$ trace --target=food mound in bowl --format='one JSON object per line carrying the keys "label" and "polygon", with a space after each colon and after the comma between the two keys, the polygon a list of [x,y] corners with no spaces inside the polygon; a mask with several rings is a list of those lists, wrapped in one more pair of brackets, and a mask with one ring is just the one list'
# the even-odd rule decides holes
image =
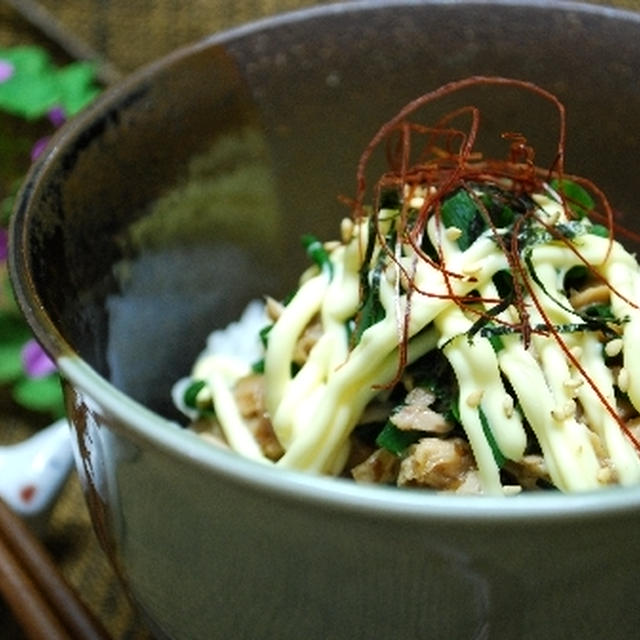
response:
{"label": "food mound in bowl", "polygon": [[[563,105],[548,91],[524,81],[495,77],[474,77],[446,85],[416,99],[380,128],[360,158],[351,216],[342,220],[339,240],[324,243],[308,235],[302,239],[313,264],[301,276],[298,287],[285,301],[252,302],[239,322],[213,334],[189,377],[175,384],[174,399],[200,433],[209,434],[246,457],[279,467],[353,477],[356,481],[428,488],[441,491],[506,495],[528,490],[584,491],[614,484],[631,484],[640,481],[640,362],[636,352],[640,339],[640,270],[635,258],[614,237],[613,213],[605,196],[590,181],[564,172],[565,116]],[[479,110],[471,106],[453,111],[431,127],[418,124],[409,117],[427,103],[475,84],[512,86],[550,101],[560,116],[557,152],[551,169],[535,166],[533,151],[522,134],[503,134],[509,149],[506,160],[485,159],[473,149],[479,125]],[[374,150],[386,143],[390,169],[376,182],[368,206],[365,173]],[[466,130],[455,125],[460,119],[468,122]]]}

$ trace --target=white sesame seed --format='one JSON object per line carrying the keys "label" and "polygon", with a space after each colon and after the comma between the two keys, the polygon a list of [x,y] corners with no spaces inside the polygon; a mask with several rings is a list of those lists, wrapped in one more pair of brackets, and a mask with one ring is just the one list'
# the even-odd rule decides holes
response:
{"label": "white sesame seed", "polygon": [[504,413],[507,418],[511,418],[514,412],[514,402],[513,397],[507,394],[504,398],[503,403],[503,407]]}
{"label": "white sesame seed", "polygon": [[472,408],[476,408],[480,405],[484,392],[483,390],[477,390],[472,392],[467,396],[466,401],[467,405]]}
{"label": "white sesame seed", "polygon": [[574,377],[566,379],[563,383],[563,385],[568,392],[574,395],[580,387],[584,384],[584,380],[581,378]]}
{"label": "white sesame seed", "polygon": [[460,228],[453,226],[446,228],[445,234],[447,239],[453,242],[459,239],[462,235],[462,231]]}
{"label": "white sesame seed", "polygon": [[604,484],[610,484],[613,479],[613,474],[611,468],[607,467],[603,467],[598,470],[597,475],[597,479],[599,483]]}
{"label": "white sesame seed", "polygon": [[522,492],[522,487],[519,485],[504,485],[503,488],[503,493],[505,496],[516,495]]}
{"label": "white sesame seed", "polygon": [[614,338],[605,344],[604,348],[606,355],[610,357],[614,357],[618,355],[622,350],[623,346],[623,342],[621,338]]}
{"label": "white sesame seed", "polygon": [[341,237],[343,243],[347,244],[353,238],[354,224],[350,218],[346,217],[342,219],[340,227]]}
{"label": "white sesame seed", "polygon": [[627,369],[623,367],[619,370],[618,377],[617,381],[619,389],[624,392],[628,391],[629,385],[629,373]]}

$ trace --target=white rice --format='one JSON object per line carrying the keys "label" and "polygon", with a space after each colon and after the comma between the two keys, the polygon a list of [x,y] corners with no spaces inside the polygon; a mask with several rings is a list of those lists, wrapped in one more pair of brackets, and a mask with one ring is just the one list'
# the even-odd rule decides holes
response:
{"label": "white rice", "polygon": [[[249,369],[263,357],[264,351],[259,333],[269,322],[266,312],[264,302],[260,300],[251,300],[238,320],[232,322],[224,328],[215,330],[208,336],[205,347],[196,360],[193,370],[197,370],[198,364],[205,359],[214,356],[221,356]],[[191,420],[195,420],[198,416],[198,412],[184,403],[184,396],[186,389],[194,382],[194,377],[188,376],[180,379],[173,385],[171,393],[174,404],[181,412]]]}

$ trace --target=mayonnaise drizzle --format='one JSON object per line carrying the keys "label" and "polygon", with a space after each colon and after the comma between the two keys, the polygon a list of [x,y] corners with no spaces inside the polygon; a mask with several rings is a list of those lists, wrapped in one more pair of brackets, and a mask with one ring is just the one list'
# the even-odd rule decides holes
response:
{"label": "mayonnaise drizzle", "polygon": [[[348,437],[368,403],[397,375],[400,332],[408,300],[401,288],[401,265],[413,274],[414,289],[411,300],[407,355],[409,364],[435,348],[441,348],[453,368],[459,387],[459,414],[474,454],[484,493],[503,494],[495,445],[504,457],[517,461],[524,456],[527,439],[523,417],[536,436],[553,482],[564,491],[591,490],[615,480],[624,484],[640,482],[640,457],[592,387],[594,383],[610,405],[616,407],[616,386],[623,387],[635,409],[640,409],[640,311],[634,301],[640,300],[640,271],[635,258],[616,242],[586,232],[575,237],[576,252],[563,243],[551,239],[531,247],[529,257],[538,281],[529,283],[545,313],[527,300],[532,325],[548,320],[558,325],[584,322],[573,311],[562,287],[566,271],[586,259],[611,287],[611,305],[615,316],[627,319],[622,330],[623,371],[616,379],[604,361],[602,341],[590,331],[563,333],[559,339],[534,333],[527,349],[518,333],[501,336],[502,347],[497,353],[487,338],[467,335],[475,320],[450,299],[477,289],[485,300],[499,297],[492,278],[497,271],[510,268],[490,229],[463,251],[458,247],[456,228],[444,229],[431,217],[426,230],[435,245],[440,247],[449,272],[462,276],[448,279],[436,266],[415,258],[409,247],[393,261],[388,259],[384,276],[380,280],[380,299],[386,317],[364,331],[358,344],[351,349],[345,325],[356,313],[360,302],[359,272],[369,232],[369,220],[364,218],[349,225],[350,235],[330,253],[333,274],[319,269],[307,276],[270,331],[265,357],[266,406],[276,434],[286,452],[275,465],[324,473],[340,473],[348,452]],[[215,371],[213,360],[205,368],[219,421],[231,446],[251,458],[261,457],[241,423],[229,389],[234,380]],[[311,320],[319,315],[324,331],[299,371],[293,376],[290,365],[297,340]],[[567,220],[562,205],[546,196],[534,196],[541,217],[549,223]],[[567,357],[566,349],[579,354],[580,372]],[[515,320],[512,307],[501,312],[503,320]],[[381,215],[382,224],[391,224],[393,210]],[[481,411],[492,433],[487,434]]]}

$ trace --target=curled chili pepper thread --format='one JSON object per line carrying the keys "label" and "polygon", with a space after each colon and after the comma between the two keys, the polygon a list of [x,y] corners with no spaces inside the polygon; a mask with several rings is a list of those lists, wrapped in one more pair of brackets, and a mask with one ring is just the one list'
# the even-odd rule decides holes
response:
{"label": "curled chili pepper thread", "polygon": [[[449,299],[463,310],[505,325],[522,336],[523,343],[528,349],[533,333],[550,335],[558,344],[569,361],[584,378],[606,410],[639,452],[639,442],[569,348],[549,317],[535,291],[520,252],[518,237],[524,224],[533,219],[558,241],[564,243],[593,276],[633,308],[639,308],[637,303],[625,297],[588,263],[574,244],[538,214],[533,206],[514,221],[511,237],[506,239],[500,235],[485,206],[474,191],[478,184],[498,187],[519,197],[548,192],[550,181],[570,179],[590,192],[599,204],[591,214],[608,229],[607,259],[612,249],[615,231],[638,240],[637,234],[615,226],[613,212],[607,197],[595,184],[583,177],[565,174],[566,116],[565,107],[555,95],[531,82],[496,76],[474,76],[446,84],[411,101],[377,131],[360,156],[356,174],[356,196],[350,204],[355,220],[365,217],[364,203],[368,193],[365,174],[372,155],[384,143],[390,168],[374,185],[372,215],[378,242],[398,268],[405,283],[404,316],[398,320],[399,358],[397,373],[388,388],[398,382],[407,364],[412,295]],[[507,260],[514,284],[513,301],[518,320],[514,324],[490,314],[479,305],[498,304],[498,300],[472,295],[464,296],[456,295],[452,281],[468,276],[448,270],[441,245],[436,248],[437,260],[423,250],[423,239],[429,219],[433,216],[438,229],[442,229],[441,206],[445,198],[461,189],[471,197]],[[474,148],[480,125],[480,110],[474,106],[463,106],[445,115],[433,127],[411,122],[410,117],[421,108],[452,94],[476,86],[511,87],[529,92],[551,103],[558,115],[557,142],[553,162],[548,170],[535,165],[533,149],[522,134],[508,131],[501,136],[510,144],[507,160],[484,159]],[[394,243],[391,247],[380,227],[378,215],[382,193],[394,188],[402,195],[407,189],[409,197],[402,198]],[[446,293],[435,293],[417,287],[415,280],[416,260],[422,260],[440,272],[444,278]],[[409,269],[400,262],[398,248],[409,246],[415,255],[413,266]],[[528,298],[543,320],[544,330],[531,325]],[[566,194],[557,193],[568,220],[576,217]],[[408,205],[411,197],[419,188],[424,201],[417,212]],[[462,118],[470,119],[466,131],[456,127],[454,123]],[[413,142],[418,135],[424,139],[416,155]]]}

